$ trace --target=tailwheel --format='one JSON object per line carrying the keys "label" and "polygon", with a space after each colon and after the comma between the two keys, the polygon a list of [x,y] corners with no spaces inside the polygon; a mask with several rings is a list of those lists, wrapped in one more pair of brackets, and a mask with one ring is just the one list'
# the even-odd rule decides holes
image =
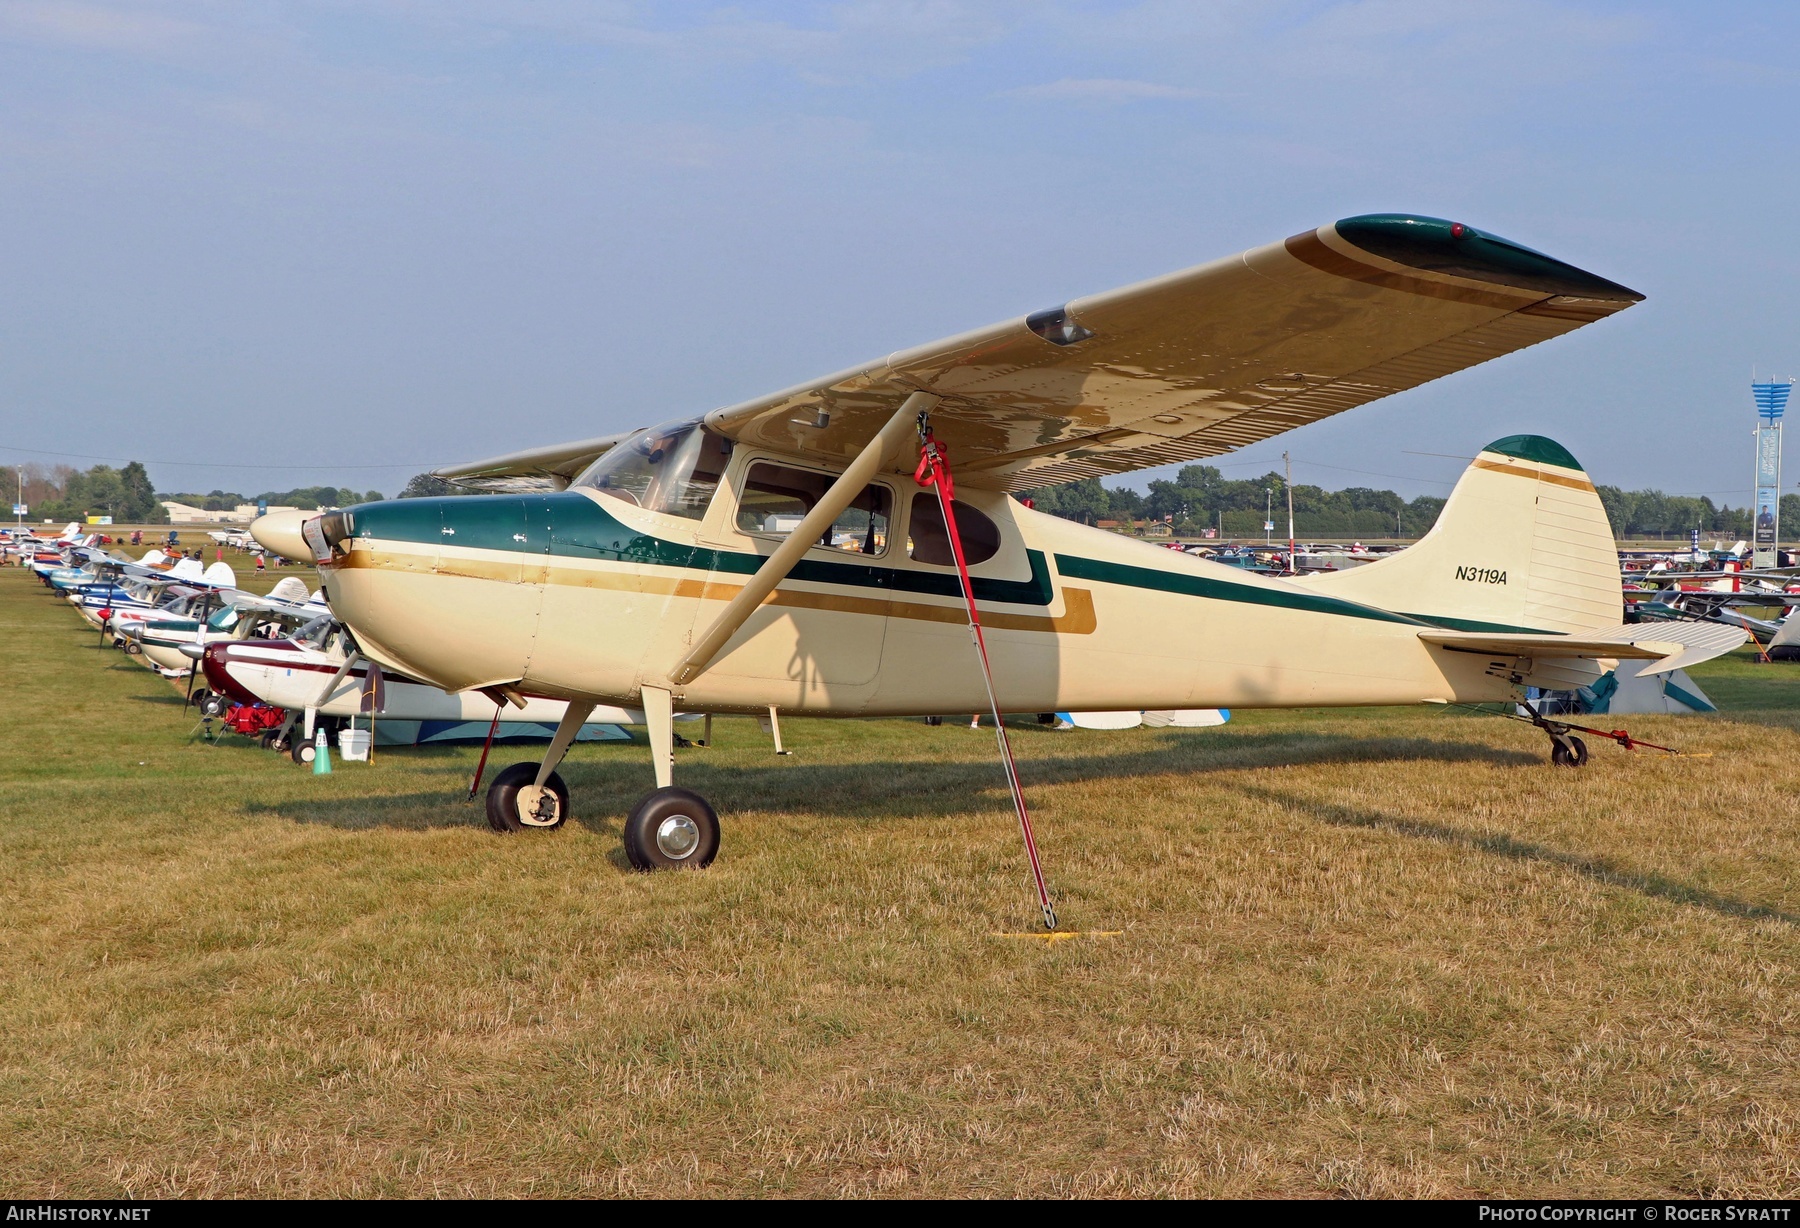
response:
{"label": "tailwheel", "polygon": [[1580,737],[1568,734],[1552,734],[1551,760],[1554,766],[1578,768],[1583,766],[1588,762],[1589,754],[1586,744]]}
{"label": "tailwheel", "polygon": [[552,829],[562,826],[570,812],[570,792],[561,777],[553,771],[542,788],[534,786],[540,766],[538,762],[513,764],[497,775],[486,794],[486,814],[491,827],[497,832],[510,833],[533,829]]}
{"label": "tailwheel", "polygon": [[634,868],[645,871],[665,869],[702,869],[711,863],[717,854],[721,837],[717,815],[705,798],[690,790],[668,785],[651,791],[634,806],[624,825],[623,840],[627,856]]}

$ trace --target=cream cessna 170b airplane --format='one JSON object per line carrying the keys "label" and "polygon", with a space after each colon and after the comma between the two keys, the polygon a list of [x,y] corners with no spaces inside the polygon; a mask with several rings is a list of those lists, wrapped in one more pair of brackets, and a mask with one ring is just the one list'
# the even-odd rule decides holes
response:
{"label": "cream cessna 170b airplane", "polygon": [[[1008,492],[1217,455],[1598,321],[1642,299],[1639,293],[1491,234],[1430,217],[1356,216],[1230,258],[891,355],[861,367],[686,421],[439,470],[441,476],[512,493],[370,503],[309,520],[259,521],[252,532],[271,549],[300,558],[297,526],[317,558],[328,599],[370,659],[449,690],[569,700],[568,712],[544,759],[502,771],[487,794],[489,821],[500,830],[558,826],[571,811],[556,765],[595,703],[644,710],[657,786],[630,812],[623,838],[638,868],[706,866],[719,848],[714,808],[670,779],[673,711],[838,716],[1512,701],[1528,686],[1569,687],[1598,678],[1612,658],[1650,659],[1671,670],[1736,646],[1741,632],[1706,626],[1625,627],[1613,536],[1591,481],[1568,451],[1541,437],[1511,436],[1481,451],[1427,538],[1392,559],[1309,579],[1264,578],[1029,510]],[[1559,763],[1585,758],[1563,730],[1549,727]],[[977,608],[992,679],[970,643]],[[958,546],[974,589],[965,607]]]}

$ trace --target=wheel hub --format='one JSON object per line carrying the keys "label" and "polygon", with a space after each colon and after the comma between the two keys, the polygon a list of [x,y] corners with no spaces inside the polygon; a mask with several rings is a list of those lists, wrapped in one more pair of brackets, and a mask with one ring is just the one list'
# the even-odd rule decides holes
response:
{"label": "wheel hub", "polygon": [[558,820],[559,800],[552,790],[540,786],[526,785],[519,789],[516,802],[520,823],[529,826],[554,826]]}
{"label": "wheel hub", "polygon": [[694,852],[700,841],[699,826],[686,815],[675,815],[664,819],[657,828],[655,839],[659,850],[672,860],[683,860]]}

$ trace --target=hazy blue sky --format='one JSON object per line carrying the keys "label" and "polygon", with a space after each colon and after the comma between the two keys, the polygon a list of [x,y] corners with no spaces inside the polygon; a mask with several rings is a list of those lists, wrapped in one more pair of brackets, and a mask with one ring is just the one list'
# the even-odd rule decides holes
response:
{"label": "hazy blue sky", "polygon": [[1600,481],[1748,499],[1751,368],[1800,373],[1800,235],[1795,206],[1800,16],[1785,4],[1103,2],[653,4],[454,0],[353,3],[7,3],[0,5],[0,460],[54,460],[19,448],[222,466],[150,465],[160,489],[263,489],[326,481],[392,490],[417,468],[699,413],[910,345],[1371,211],[1416,211],[1469,221],[1638,288],[1650,299],[1612,321],[1223,459],[1229,474],[1250,476],[1292,448],[1298,480],[1442,493],[1462,465],[1406,451],[1464,454],[1505,433],[1541,431],[1569,445]]}

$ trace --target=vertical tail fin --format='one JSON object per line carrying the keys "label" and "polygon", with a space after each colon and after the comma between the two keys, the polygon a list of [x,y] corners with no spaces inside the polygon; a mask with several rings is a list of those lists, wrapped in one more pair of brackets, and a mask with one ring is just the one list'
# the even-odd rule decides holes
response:
{"label": "vertical tail fin", "polygon": [[1337,596],[1418,617],[1452,629],[1569,632],[1620,625],[1623,615],[1622,589],[1612,528],[1591,481],[1571,453],[1546,437],[1514,435],[1485,447],[1463,474],[1431,531],[1415,545],[1388,559],[1304,581]]}

